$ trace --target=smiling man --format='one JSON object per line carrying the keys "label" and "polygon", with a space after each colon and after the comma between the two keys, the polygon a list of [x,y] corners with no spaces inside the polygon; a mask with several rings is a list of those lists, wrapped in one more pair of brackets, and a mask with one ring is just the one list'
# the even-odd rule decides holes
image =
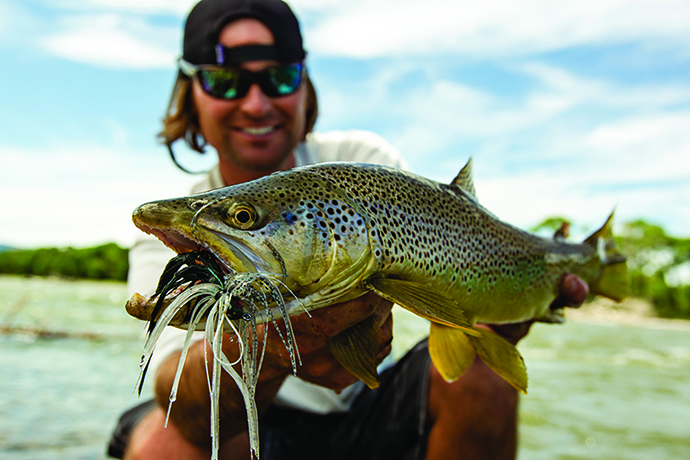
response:
{"label": "smiling man", "polygon": [[[305,137],[306,121],[305,115],[307,107],[306,86],[300,83],[307,74],[303,62],[304,53],[286,54],[280,63],[275,60],[278,56],[275,51],[273,35],[267,27],[255,19],[241,17],[221,30],[216,51],[227,64],[230,53],[242,49],[247,50],[247,56],[234,58],[240,66],[232,75],[225,69],[216,70],[206,66],[196,67],[185,61],[185,72],[195,80],[192,90],[192,96],[198,117],[199,127],[206,141],[215,148],[219,156],[220,171],[225,184],[240,182],[278,170],[286,169],[296,166],[293,149]],[[233,93],[229,98],[227,87],[232,88]],[[251,84],[253,78],[258,84]]]}
{"label": "smiling man", "polygon": [[[381,387],[370,391],[333,358],[327,344],[330,338],[373,315],[384,335],[378,358],[380,362],[391,352],[393,304],[370,293],[353,301],[324,308],[307,315],[296,316],[292,321],[302,361],[296,378],[284,347],[277,334],[269,334],[267,351],[255,394],[260,413],[261,458],[270,460],[323,458],[338,459],[496,459],[516,457],[517,391],[477,360],[457,382],[446,383],[431,364],[425,340],[413,348],[399,361],[381,369]],[[185,26],[183,57],[161,136],[174,158],[172,144],[181,139],[200,153],[209,144],[218,155],[218,165],[190,192],[195,193],[252,180],[273,172],[309,163],[343,160],[382,164],[402,168],[406,166],[398,152],[380,137],[368,132],[312,133],[318,111],[316,95],[304,62],[306,56],[298,23],[290,8],[280,0],[201,0],[190,13]],[[177,459],[210,458],[210,407],[205,356],[206,343],[200,336],[190,348],[168,427],[164,429],[165,411],[185,332],[169,328],[159,342],[149,371],[155,376],[156,401],[142,404],[124,414],[111,441],[109,455],[129,459]],[[221,395],[221,458],[249,458],[249,451],[245,410],[240,393],[231,379],[224,379]],[[173,254],[155,239],[141,238],[130,252],[129,290],[151,294],[166,263]],[[584,300],[587,286],[572,277],[563,286],[560,303],[577,305]],[[529,324],[500,330],[514,342],[528,332]],[[222,349],[230,359],[239,353],[236,343],[226,340]]]}

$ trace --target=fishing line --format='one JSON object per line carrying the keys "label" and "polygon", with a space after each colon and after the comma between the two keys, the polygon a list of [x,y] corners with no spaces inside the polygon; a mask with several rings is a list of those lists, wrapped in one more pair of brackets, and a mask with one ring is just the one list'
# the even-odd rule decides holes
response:
{"label": "fishing line", "polygon": [[203,210],[209,206],[214,204],[222,200],[226,199],[225,195],[217,198],[210,201],[197,210],[193,216],[190,223],[190,228],[192,232],[199,240],[203,241],[203,237],[202,239],[197,232],[196,227],[197,223],[196,223],[199,215]]}

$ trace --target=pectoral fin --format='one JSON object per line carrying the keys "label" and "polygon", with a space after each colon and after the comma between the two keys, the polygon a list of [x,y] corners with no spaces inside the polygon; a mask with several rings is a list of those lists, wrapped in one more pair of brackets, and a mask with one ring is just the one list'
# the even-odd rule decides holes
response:
{"label": "pectoral fin", "polygon": [[460,328],[468,334],[481,337],[481,333],[472,328],[470,323],[460,307],[455,300],[448,296],[419,283],[403,280],[384,278],[373,278],[365,282],[365,286],[387,300],[391,301],[419,316],[451,327]]}
{"label": "pectoral fin", "polygon": [[483,337],[480,340],[474,337],[468,336],[469,341],[473,344],[477,354],[493,371],[504,379],[522,393],[526,395],[528,381],[526,369],[523,359],[517,349],[511,344],[493,331],[482,330]]}
{"label": "pectoral fin", "polygon": [[452,382],[458,379],[472,364],[476,356],[475,347],[470,341],[467,335],[461,330],[453,328],[440,324],[432,322],[429,337],[429,354],[436,368],[444,379],[448,382]]}
{"label": "pectoral fin", "polygon": [[371,389],[377,388],[379,384],[377,369],[377,355],[381,347],[381,330],[373,315],[365,320],[343,331],[330,340],[329,347],[332,354],[342,366],[365,383]]}

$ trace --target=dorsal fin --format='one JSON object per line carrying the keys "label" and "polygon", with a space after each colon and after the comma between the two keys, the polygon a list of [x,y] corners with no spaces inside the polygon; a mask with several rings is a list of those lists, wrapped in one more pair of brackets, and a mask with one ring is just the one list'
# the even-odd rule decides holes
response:
{"label": "dorsal fin", "polygon": [[465,165],[451,183],[451,184],[461,188],[469,194],[476,199],[477,198],[472,176],[472,157],[470,157]]}

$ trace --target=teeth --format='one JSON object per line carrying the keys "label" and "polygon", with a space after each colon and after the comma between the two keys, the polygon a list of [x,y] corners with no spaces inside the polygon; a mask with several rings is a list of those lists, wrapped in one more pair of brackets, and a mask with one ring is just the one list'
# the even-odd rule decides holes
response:
{"label": "teeth", "polygon": [[268,133],[272,131],[273,130],[273,126],[267,126],[263,127],[244,127],[243,130],[246,133],[252,135],[263,135]]}

